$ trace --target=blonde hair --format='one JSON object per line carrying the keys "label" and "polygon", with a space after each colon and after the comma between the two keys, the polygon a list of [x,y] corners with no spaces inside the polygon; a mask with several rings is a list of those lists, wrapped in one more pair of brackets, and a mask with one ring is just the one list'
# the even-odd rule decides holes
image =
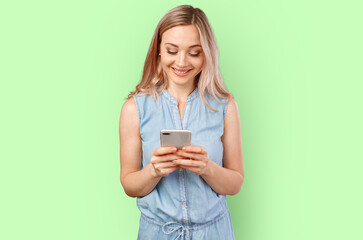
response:
{"label": "blonde hair", "polygon": [[209,94],[219,102],[221,102],[217,97],[226,98],[230,95],[224,84],[222,76],[220,72],[218,59],[219,53],[215,37],[213,31],[205,14],[201,9],[192,7],[191,5],[180,5],[168,11],[159,22],[155,30],[146,58],[144,66],[142,78],[140,82],[136,87],[136,90],[130,93],[127,98],[128,99],[137,94],[151,94],[154,100],[162,90],[168,87],[168,80],[166,75],[161,66],[159,56],[161,39],[164,32],[173,27],[183,25],[195,25],[198,30],[203,51],[205,55],[205,60],[201,72],[195,77],[195,81],[197,81],[198,91],[205,105],[211,110],[217,112],[206,101],[204,95],[206,91]]}

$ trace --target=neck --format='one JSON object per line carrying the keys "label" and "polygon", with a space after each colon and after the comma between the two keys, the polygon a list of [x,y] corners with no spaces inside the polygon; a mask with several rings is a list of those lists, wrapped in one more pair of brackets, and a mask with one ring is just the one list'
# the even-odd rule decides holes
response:
{"label": "neck", "polygon": [[194,90],[196,86],[195,82],[190,83],[192,84],[186,85],[177,85],[172,83],[171,82],[167,88],[168,92],[176,99],[178,103],[181,102],[186,102],[186,101],[188,97]]}

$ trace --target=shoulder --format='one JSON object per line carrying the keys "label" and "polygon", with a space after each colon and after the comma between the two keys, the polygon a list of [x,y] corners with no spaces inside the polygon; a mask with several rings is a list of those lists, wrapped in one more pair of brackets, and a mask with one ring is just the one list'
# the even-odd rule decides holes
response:
{"label": "shoulder", "polygon": [[228,97],[228,101],[227,103],[225,117],[225,121],[230,121],[228,120],[239,118],[239,114],[238,107],[237,103],[233,95],[231,93]]}
{"label": "shoulder", "polygon": [[128,124],[132,122],[137,123],[139,123],[138,118],[138,112],[136,102],[134,98],[132,97],[130,97],[130,98],[126,100],[122,107],[121,111],[120,120],[120,126],[122,121],[123,122],[127,124]]}
{"label": "shoulder", "polygon": [[143,109],[149,108],[156,104],[157,103],[157,99],[161,97],[159,93],[157,96],[153,96],[153,94],[142,92],[132,96],[132,97],[139,112],[143,112]]}
{"label": "shoulder", "polygon": [[223,97],[218,97],[218,98],[221,103],[218,104],[221,105],[223,110],[223,113],[224,117],[229,116],[238,112],[238,108],[237,103],[234,98],[234,97],[231,93],[227,96],[229,97],[221,98]]}
{"label": "shoulder", "polygon": [[241,137],[241,125],[238,107],[237,103],[232,94],[228,97],[228,99],[227,108],[224,121],[224,133],[222,137],[222,142],[229,144],[236,143],[237,143]]}
{"label": "shoulder", "polygon": [[231,93],[228,97],[227,108],[227,112],[230,112],[238,110],[238,106],[236,101],[233,95]]}
{"label": "shoulder", "polygon": [[121,112],[122,113],[131,113],[137,111],[137,108],[135,99],[132,97],[131,97],[125,101],[122,107]]}
{"label": "shoulder", "polygon": [[[209,105],[212,109],[217,110],[217,112],[223,113],[223,117],[225,113],[228,101],[228,98],[219,96],[214,96],[211,94],[207,92],[204,92],[204,95],[205,103]],[[201,97],[200,102],[203,102],[202,98]],[[206,108],[209,108],[211,112],[212,111],[207,105]],[[213,112],[215,112],[214,110]]]}
{"label": "shoulder", "polygon": [[148,107],[144,105],[146,105],[149,103],[148,99],[150,96],[146,94],[139,93],[137,94],[132,96],[128,99],[127,99],[122,108],[126,110],[123,111],[136,115],[135,114],[139,116],[139,120],[140,119],[143,113],[143,109]]}

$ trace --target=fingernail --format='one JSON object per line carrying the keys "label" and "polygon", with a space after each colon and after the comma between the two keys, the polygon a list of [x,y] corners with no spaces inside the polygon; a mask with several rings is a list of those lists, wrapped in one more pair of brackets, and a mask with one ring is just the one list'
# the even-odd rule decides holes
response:
{"label": "fingernail", "polygon": [[186,147],[183,147],[182,150],[186,150]]}

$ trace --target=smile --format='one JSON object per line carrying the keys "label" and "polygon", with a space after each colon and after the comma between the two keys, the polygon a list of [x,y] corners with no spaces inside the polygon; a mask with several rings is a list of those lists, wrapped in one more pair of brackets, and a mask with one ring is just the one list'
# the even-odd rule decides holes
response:
{"label": "smile", "polygon": [[172,68],[174,73],[178,76],[186,76],[192,69],[182,71],[178,70],[174,69],[176,68],[170,67]]}

